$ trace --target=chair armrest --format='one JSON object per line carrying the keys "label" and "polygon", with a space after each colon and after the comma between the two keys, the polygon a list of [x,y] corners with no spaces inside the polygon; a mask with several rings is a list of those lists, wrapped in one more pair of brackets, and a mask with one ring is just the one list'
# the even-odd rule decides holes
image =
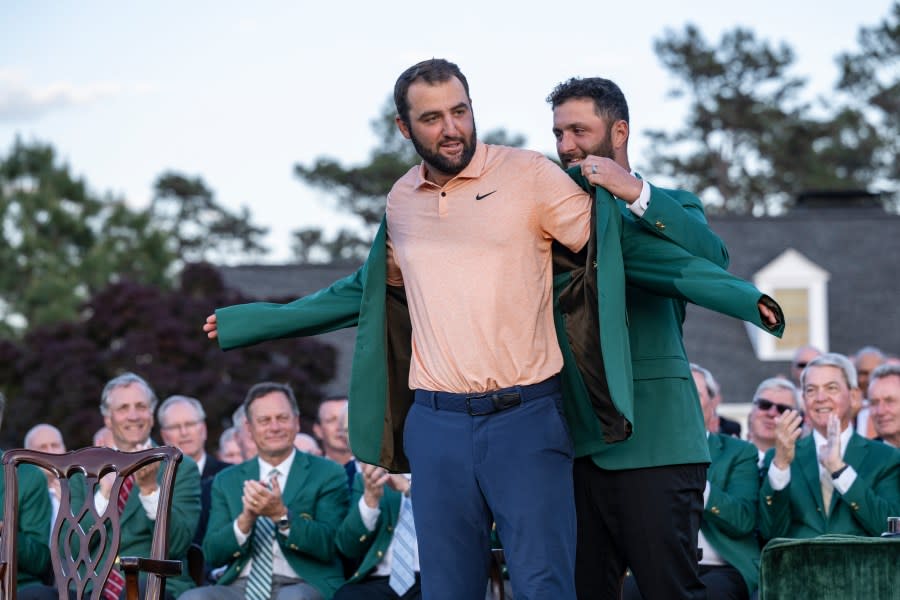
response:
{"label": "chair armrest", "polygon": [[182,562],[179,560],[159,560],[146,558],[130,557],[121,557],[120,560],[121,569],[126,575],[130,573],[146,572],[155,574],[164,577],[177,576],[182,573]]}

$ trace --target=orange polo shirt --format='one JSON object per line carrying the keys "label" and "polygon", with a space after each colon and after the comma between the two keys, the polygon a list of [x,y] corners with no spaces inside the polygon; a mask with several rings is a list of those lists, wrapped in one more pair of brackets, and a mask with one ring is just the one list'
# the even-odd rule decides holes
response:
{"label": "orange polo shirt", "polygon": [[425,180],[424,164],[412,169],[396,183],[387,197],[387,251],[388,285],[405,285],[412,326],[412,358],[409,379],[409,388],[456,392],[481,392],[539,382],[559,372],[563,363],[553,324],[551,246],[553,238],[576,252],[589,240],[591,198],[561,169],[538,152],[478,143],[471,164],[442,187]]}

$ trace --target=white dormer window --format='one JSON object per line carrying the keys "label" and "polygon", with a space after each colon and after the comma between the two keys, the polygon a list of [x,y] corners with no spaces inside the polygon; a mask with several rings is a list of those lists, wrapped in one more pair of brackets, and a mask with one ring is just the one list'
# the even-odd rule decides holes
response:
{"label": "white dormer window", "polygon": [[753,282],[760,290],[774,298],[783,309],[786,322],[784,336],[780,339],[773,337],[748,324],[748,332],[759,360],[774,361],[791,360],[796,349],[809,345],[828,351],[828,321],[827,286],[830,274],[797,251],[789,248],[754,275]]}

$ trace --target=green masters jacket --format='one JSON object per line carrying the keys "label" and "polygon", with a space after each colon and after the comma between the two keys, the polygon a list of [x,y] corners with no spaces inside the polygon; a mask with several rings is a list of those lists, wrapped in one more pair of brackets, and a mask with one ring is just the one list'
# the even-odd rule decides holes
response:
{"label": "green masters jacket", "polygon": [[730,436],[714,433],[708,436],[708,447],[711,458],[707,476],[710,487],[710,493],[702,516],[701,530],[706,539],[725,561],[740,572],[746,583],[750,596],[757,589],[759,576],[760,549],[756,534],[759,481],[758,458],[756,447],[749,443]]}
{"label": "green masters jacket", "polygon": [[[328,600],[344,581],[342,567],[335,551],[335,534],[347,512],[349,496],[346,473],[340,465],[329,460],[296,451],[282,496],[289,513],[290,528],[287,536],[276,532],[276,539],[286,560],[298,575],[315,588]],[[217,584],[229,584],[237,578],[251,557],[252,547],[252,533],[243,545],[239,545],[234,533],[234,521],[242,511],[243,483],[248,480],[259,480],[259,463],[257,457],[230,467],[217,474],[213,482],[209,522],[203,545],[204,554],[208,565],[229,565]]]}
{"label": "green masters jacket", "polygon": [[[200,475],[196,463],[185,454],[177,469],[168,528],[168,558],[182,560],[182,572],[180,576],[166,578],[166,590],[177,597],[186,590],[195,586],[187,568],[186,555],[196,530],[200,512]],[[136,483],[128,498],[121,516],[121,540],[119,556],[150,557],[155,521],[148,518],[139,497],[139,489]],[[85,504],[85,487],[76,483],[79,478],[73,476],[71,488],[71,502],[74,509]],[[161,481],[163,470],[162,464],[157,478]],[[147,575],[142,573],[142,580]]]}
{"label": "green masters jacket", "polygon": [[[16,582],[18,588],[31,584],[42,583],[44,578],[49,575],[51,566],[48,544],[50,533],[51,508],[46,478],[36,466],[23,464],[17,467],[18,485],[18,503],[19,507],[16,544],[17,564]],[[5,502],[5,483],[0,476],[0,507]]]}
{"label": "green masters jacket", "polygon": [[[564,315],[556,320],[565,363],[562,373],[566,415],[569,420],[577,455],[589,454],[630,435],[633,421],[633,385],[625,294],[626,270],[630,282],[653,293],[692,302],[762,326],[756,303],[764,296],[750,284],[641,227],[625,216],[608,191],[597,187],[591,240],[586,250],[588,263],[574,256],[571,269],[555,276],[559,304]],[[358,271],[320,291],[287,304],[253,303],[217,309],[219,346],[228,349],[286,337],[313,335],[353,325],[358,327],[350,384],[350,437],[355,455],[364,462],[381,465],[395,472],[409,472],[409,462],[403,453],[402,434],[406,415],[414,399],[408,384],[411,332],[404,288],[386,285],[386,222],[381,223],[367,261]],[[605,370],[605,377],[588,377],[599,367]],[[595,394],[587,391],[596,380],[602,389]],[[560,322],[569,324],[573,337],[561,327]],[[602,362],[597,351],[602,346]]]}
{"label": "green masters jacket", "polygon": [[364,492],[362,475],[358,473],[354,480],[353,490],[349,512],[338,530],[336,541],[337,548],[343,555],[351,559],[362,559],[361,564],[348,582],[353,583],[360,581],[370,574],[381,561],[393,538],[393,531],[399,517],[402,494],[386,485],[379,505],[380,513],[375,530],[370,532],[363,523],[359,508],[359,501]]}
{"label": "green masters jacket", "polygon": [[844,496],[834,490],[828,515],[824,513],[816,450],[812,434],[799,440],[796,445],[795,457],[790,467],[790,482],[782,491],[775,491],[769,483],[767,473],[774,456],[774,448],[766,454],[759,498],[759,515],[760,531],[765,540],[776,537],[809,538],[824,534],[844,534],[866,536],[878,536],[887,529],[887,517],[900,514],[900,450],[853,433],[847,445],[843,460],[857,472],[857,478]]}
{"label": "green masters jacket", "polygon": [[[594,446],[593,461],[603,469],[630,469],[709,461],[703,416],[683,343],[682,326],[685,316],[685,301],[651,293],[627,281],[625,290],[634,396],[634,432],[626,441]],[[702,203],[695,195],[684,191],[663,189],[651,185],[650,204],[642,217],[638,218],[620,203],[625,219],[678,245],[690,254],[710,261],[723,269],[728,267],[728,254],[724,243],[707,225]],[[624,235],[638,234],[630,225],[622,230]],[[561,345],[568,346],[569,335],[560,333]],[[583,377],[573,372],[570,377],[576,381]],[[626,278],[629,263],[625,260]]]}

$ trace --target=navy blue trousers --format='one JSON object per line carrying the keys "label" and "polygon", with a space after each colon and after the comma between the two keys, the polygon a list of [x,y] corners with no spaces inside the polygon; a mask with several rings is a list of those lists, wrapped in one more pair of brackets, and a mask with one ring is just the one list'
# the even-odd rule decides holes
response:
{"label": "navy blue trousers", "polygon": [[463,396],[416,390],[416,401],[406,419],[404,435],[405,451],[411,463],[413,508],[419,549],[423,600],[483,600],[488,580],[492,521],[503,545],[515,600],[575,600],[574,572],[576,539],[576,523],[572,475],[573,457],[572,443],[563,414],[557,377],[544,383],[501,391],[521,394],[522,403],[484,416],[461,411],[483,412],[483,399],[467,406]]}

